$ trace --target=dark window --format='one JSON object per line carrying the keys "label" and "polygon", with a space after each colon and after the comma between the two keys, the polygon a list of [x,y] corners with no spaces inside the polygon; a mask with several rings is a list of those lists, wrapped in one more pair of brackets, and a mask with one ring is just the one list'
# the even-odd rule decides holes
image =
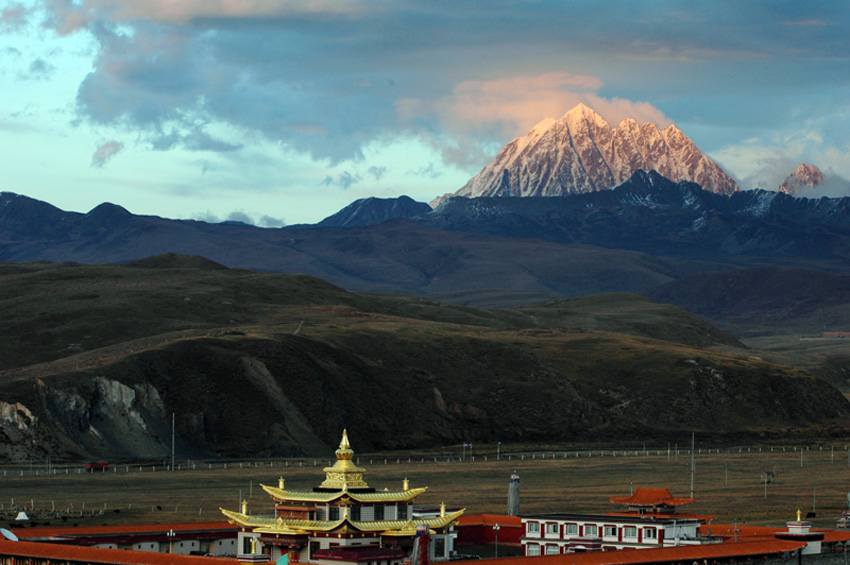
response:
{"label": "dark window", "polygon": [[339,520],[339,508],[337,507],[330,507],[329,510],[329,519],[330,521],[334,521]]}
{"label": "dark window", "polygon": [[383,520],[384,518],[384,507],[382,506],[375,506],[374,509],[374,519],[377,520]]}
{"label": "dark window", "polygon": [[445,539],[441,538],[436,538],[434,544],[434,554],[436,559],[444,558],[445,554]]}
{"label": "dark window", "polygon": [[350,510],[349,515],[351,520],[355,521],[359,521],[361,518],[361,508],[358,506],[354,506],[356,507],[351,507]]}

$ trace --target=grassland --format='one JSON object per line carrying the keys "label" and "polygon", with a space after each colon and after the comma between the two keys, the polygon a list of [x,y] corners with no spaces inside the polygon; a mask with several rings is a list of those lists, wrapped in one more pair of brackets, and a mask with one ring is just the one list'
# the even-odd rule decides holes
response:
{"label": "grassland", "polygon": [[[608,497],[628,495],[632,487],[668,487],[675,496],[690,496],[690,454],[673,444],[668,452],[667,448],[623,452],[549,451],[521,457],[507,445],[500,460],[495,460],[494,447],[473,446],[475,457],[460,461],[462,446],[447,448],[459,457],[450,462],[421,454],[361,455],[359,459],[371,487],[397,489],[407,477],[413,487],[430,486],[416,503],[427,506],[445,502],[451,507],[466,507],[468,512],[505,512],[508,478],[513,471],[521,476],[521,513],[565,511],[593,512],[617,510]],[[30,468],[2,468],[0,499],[8,527],[10,504],[29,509],[61,511],[66,517],[35,518],[39,525],[87,525],[219,520],[218,507],[237,508],[240,495],[248,500],[252,513],[270,512],[270,498],[260,489],[260,484],[276,485],[278,477],[283,476],[289,489],[309,489],[320,483],[327,460],[284,463],[278,460],[249,463],[197,463],[188,471],[184,460],[179,471],[152,470],[151,464],[119,466],[102,473],[76,474],[76,468],[58,468],[55,475],[30,475]],[[716,522],[756,525],[780,525],[793,518],[797,510],[818,512],[814,524],[829,527],[847,506],[847,492],[850,487],[850,458],[845,445],[803,447],[759,447],[712,450],[696,449],[693,483],[696,502],[680,511],[716,515]],[[775,478],[766,487],[760,476],[765,471],[775,472]]]}

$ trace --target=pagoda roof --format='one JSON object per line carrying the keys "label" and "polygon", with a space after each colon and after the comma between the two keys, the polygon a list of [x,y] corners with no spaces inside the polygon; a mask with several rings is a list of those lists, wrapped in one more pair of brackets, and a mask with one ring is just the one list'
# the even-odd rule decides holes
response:
{"label": "pagoda roof", "polygon": [[242,527],[251,529],[256,532],[261,533],[287,535],[307,535],[317,532],[375,532],[383,535],[410,536],[415,535],[417,525],[424,524],[430,529],[437,529],[448,527],[462,515],[465,509],[441,516],[421,519],[364,521],[352,520],[346,516],[338,520],[333,521],[292,519],[251,516],[241,513],[220,509],[230,522]]}
{"label": "pagoda roof", "polygon": [[285,502],[290,501],[327,503],[346,497],[353,501],[361,503],[375,503],[404,502],[412,500],[426,491],[427,487],[398,491],[356,492],[349,491],[345,487],[341,490],[329,492],[306,491],[282,489],[265,485],[260,485],[276,502]]}
{"label": "pagoda roof", "polygon": [[638,487],[630,497],[610,497],[611,502],[633,506],[645,506],[649,507],[656,506],[668,506],[673,507],[694,502],[695,498],[681,498],[673,497],[667,488],[652,488]]}

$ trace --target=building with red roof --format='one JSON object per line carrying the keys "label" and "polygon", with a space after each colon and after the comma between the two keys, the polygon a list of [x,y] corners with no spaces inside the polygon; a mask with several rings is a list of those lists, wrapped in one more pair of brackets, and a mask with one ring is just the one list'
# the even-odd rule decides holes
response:
{"label": "building with red roof", "polygon": [[499,545],[521,545],[524,529],[520,516],[516,516],[493,514],[467,514],[460,516],[455,525],[455,531],[457,532],[456,545],[461,546],[492,544],[498,542]]}
{"label": "building with red roof", "polygon": [[611,502],[626,505],[629,509],[619,512],[594,515],[586,514],[547,514],[523,516],[524,534],[522,540],[523,554],[527,556],[600,551],[625,549],[651,548],[719,543],[719,539],[710,538],[700,535],[700,525],[711,521],[714,516],[682,515],[676,512],[677,506],[694,502],[693,498],[674,498],[667,488],[639,488],[627,497],[611,497]]}
{"label": "building with red roof", "polygon": [[4,565],[239,565],[235,558],[227,558],[150,552],[114,549],[25,541],[13,541],[2,539],[0,543],[0,562]]}
{"label": "building with red roof", "polygon": [[610,497],[611,502],[628,506],[630,512],[636,512],[642,514],[664,514],[675,513],[677,506],[693,503],[695,499],[693,498],[673,497],[667,488],[651,488],[639,487],[628,497]]}
{"label": "building with red roof", "polygon": [[235,555],[237,551],[237,540],[238,528],[225,521],[211,522],[179,523],[112,526],[78,527],[47,527],[20,529],[16,530],[17,537],[25,541],[82,546],[96,548],[186,554]]}

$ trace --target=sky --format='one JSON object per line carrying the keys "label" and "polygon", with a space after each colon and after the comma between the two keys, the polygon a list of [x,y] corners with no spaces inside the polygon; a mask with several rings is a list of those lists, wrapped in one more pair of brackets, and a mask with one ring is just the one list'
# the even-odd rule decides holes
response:
{"label": "sky", "polygon": [[658,1],[266,0],[0,0],[0,190],[21,194],[81,213],[109,201],[137,214],[211,221],[235,220],[268,227],[317,222],[359,198],[409,196],[422,202],[459,189],[507,143],[545,118],[558,118],[580,102],[594,108],[614,127],[624,117],[678,127],[745,188],[775,188],[802,162],[813,163],[834,179],[850,179],[850,1]]}

